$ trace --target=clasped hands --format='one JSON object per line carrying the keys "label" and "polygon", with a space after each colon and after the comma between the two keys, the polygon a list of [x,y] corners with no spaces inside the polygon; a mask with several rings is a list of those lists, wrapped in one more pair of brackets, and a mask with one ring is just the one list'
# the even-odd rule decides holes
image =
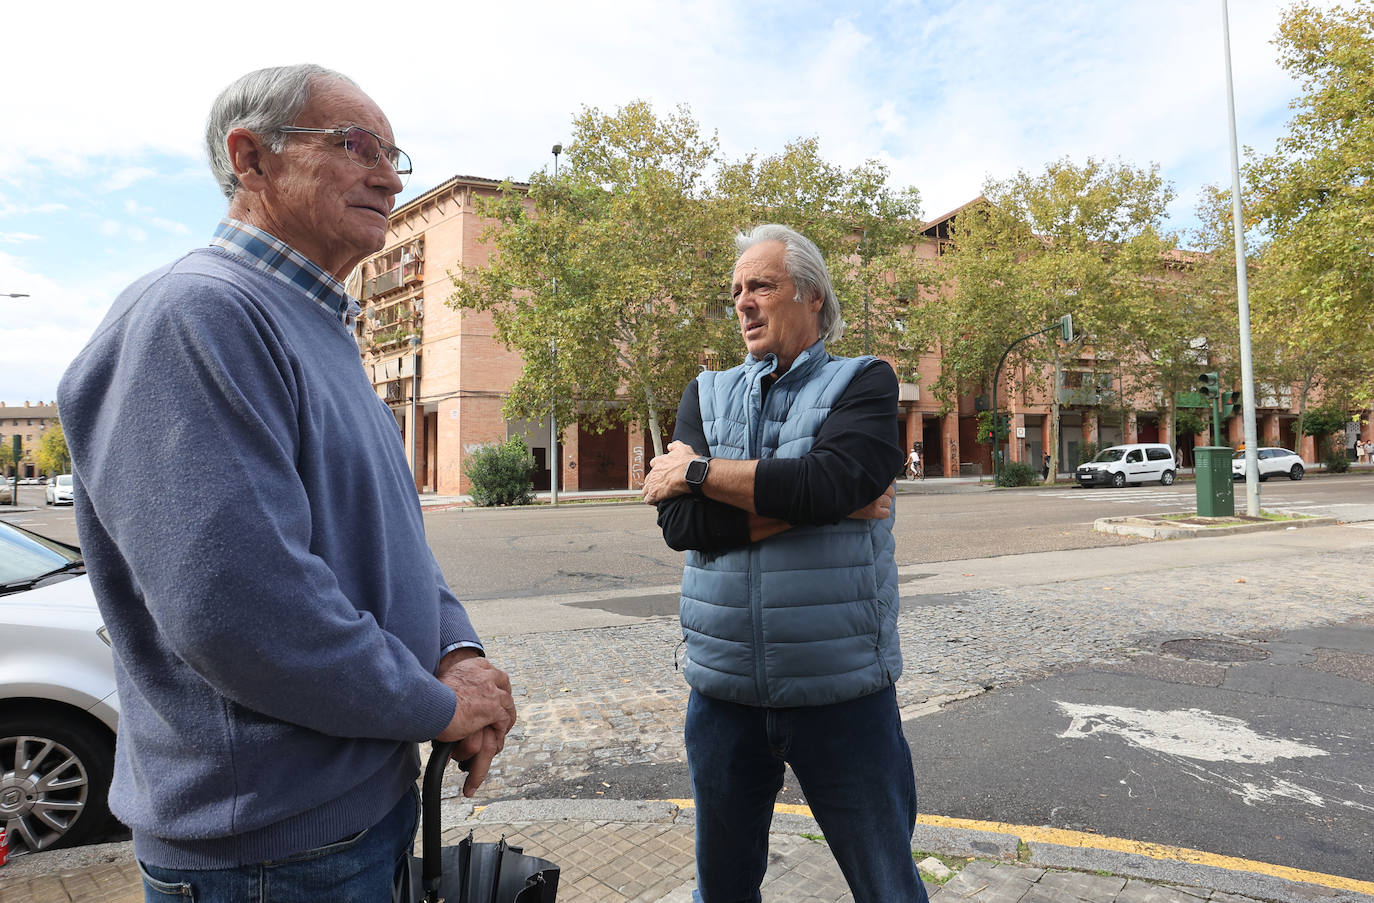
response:
{"label": "clasped hands", "polygon": [[448,653],[440,663],[435,675],[455,692],[457,702],[454,714],[449,724],[435,739],[445,742],[459,741],[452,754],[454,760],[467,763],[467,776],[463,788],[464,797],[472,797],[485,779],[495,756],[503,749],[506,736],[517,718],[508,674],[494,666],[474,648],[461,648]]}

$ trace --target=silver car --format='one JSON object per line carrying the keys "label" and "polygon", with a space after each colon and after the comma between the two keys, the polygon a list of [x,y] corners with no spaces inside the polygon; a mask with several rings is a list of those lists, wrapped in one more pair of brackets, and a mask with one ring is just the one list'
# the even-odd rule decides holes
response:
{"label": "silver car", "polygon": [[[1258,475],[1259,481],[1265,481],[1271,476],[1285,476],[1294,481],[1301,480],[1306,472],[1302,457],[1293,452],[1284,448],[1266,447],[1257,450]],[[1245,451],[1239,450],[1234,453],[1232,461],[1233,479],[1245,479]]]}
{"label": "silver car", "polygon": [[0,521],[0,826],[5,827],[11,855],[84,843],[101,838],[114,827],[107,803],[119,711],[111,654],[79,549]]}

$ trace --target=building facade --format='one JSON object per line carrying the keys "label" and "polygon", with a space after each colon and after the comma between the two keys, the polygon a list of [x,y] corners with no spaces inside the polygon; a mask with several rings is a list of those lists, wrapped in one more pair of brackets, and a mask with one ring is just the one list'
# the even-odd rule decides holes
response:
{"label": "building facade", "polygon": [[[18,476],[23,479],[40,476],[36,460],[37,452],[44,432],[59,424],[55,401],[47,403],[25,401],[22,406],[0,403],[0,440],[6,449],[12,449],[15,436],[19,439],[21,449],[18,464]],[[13,475],[13,469],[6,468],[5,475]]]}
{"label": "building facade", "polygon": [[[507,422],[501,408],[522,367],[521,356],[498,342],[490,313],[450,309],[447,303],[461,270],[485,266],[494,250],[482,235],[493,223],[478,216],[477,200],[497,195],[500,181],[458,175],[394,210],[384,249],[360,264],[347,285],[364,309],[356,327],[361,357],[378,395],[392,408],[419,490],[453,495],[470,491],[462,461],[473,449],[520,435],[535,456],[535,489],[546,490],[555,471],[562,491],[639,488],[653,450],[646,434],[620,426],[598,434],[577,425],[567,428],[551,450],[548,420]],[[1123,396],[1120,362],[1096,359],[1090,351],[1065,364],[1054,387],[1060,407],[1058,459],[1061,471],[1070,471],[1084,448],[1131,442],[1163,442],[1177,448],[1184,465],[1192,465],[1191,447],[1212,443],[1208,434],[1172,436],[1163,397]],[[993,448],[977,438],[977,415],[990,406],[987,394],[969,393],[948,413],[930,390],[940,373],[939,349],[930,349],[919,356],[918,379],[900,383],[897,420],[905,449],[919,443],[927,475],[950,476],[991,473]],[[997,409],[1008,416],[1008,438],[998,451],[1009,461],[1024,461],[1038,470],[1051,438],[1051,374],[1022,370],[1004,372],[998,386]],[[1297,437],[1295,399],[1287,388],[1259,387],[1257,402],[1259,444],[1296,449],[1308,462],[1320,459],[1311,437]],[[917,254],[934,261],[949,236],[949,223],[961,208],[926,224]],[[1244,434],[1240,416],[1225,424],[1222,444],[1238,444]],[[1201,397],[1180,392],[1176,408],[1203,411]],[[1366,411],[1359,438],[1374,438]]]}

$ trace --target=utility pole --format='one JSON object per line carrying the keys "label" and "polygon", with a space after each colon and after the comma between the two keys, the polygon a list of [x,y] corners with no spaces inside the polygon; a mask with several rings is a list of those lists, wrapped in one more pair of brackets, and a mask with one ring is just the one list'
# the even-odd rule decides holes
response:
{"label": "utility pole", "polygon": [[[557,408],[557,398],[550,398],[549,450],[550,490],[551,507],[558,505],[558,483],[561,466],[561,456],[558,449]],[[551,368],[551,388],[556,386],[557,350],[555,337],[550,338]],[[563,149],[561,143],[555,143],[552,147],[554,162],[554,176],[557,181],[559,173],[559,156]],[[556,270],[553,279],[553,291],[556,299],[558,291]],[[556,197],[554,203],[556,212]]]}
{"label": "utility pole", "polygon": [[[1253,362],[1252,357],[1241,186],[1238,159],[1238,147],[1229,34],[1228,0],[1221,0],[1222,11],[1232,184],[1233,228],[1237,276],[1240,347],[1242,375],[1243,433],[1245,445],[1245,467],[1247,515],[1253,517],[1260,516],[1260,498]],[[1219,437],[1213,440],[1219,444]]]}

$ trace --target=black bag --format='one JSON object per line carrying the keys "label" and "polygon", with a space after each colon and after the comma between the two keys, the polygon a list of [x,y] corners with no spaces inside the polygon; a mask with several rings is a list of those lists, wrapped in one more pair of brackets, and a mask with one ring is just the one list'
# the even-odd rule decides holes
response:
{"label": "black bag", "polygon": [[560,870],[558,866],[547,860],[523,854],[522,848],[508,845],[503,835],[499,842],[473,842],[472,832],[456,846],[441,847],[440,794],[444,772],[455,744],[434,742],[422,785],[422,831],[423,857],[411,857],[409,903],[555,903]]}

